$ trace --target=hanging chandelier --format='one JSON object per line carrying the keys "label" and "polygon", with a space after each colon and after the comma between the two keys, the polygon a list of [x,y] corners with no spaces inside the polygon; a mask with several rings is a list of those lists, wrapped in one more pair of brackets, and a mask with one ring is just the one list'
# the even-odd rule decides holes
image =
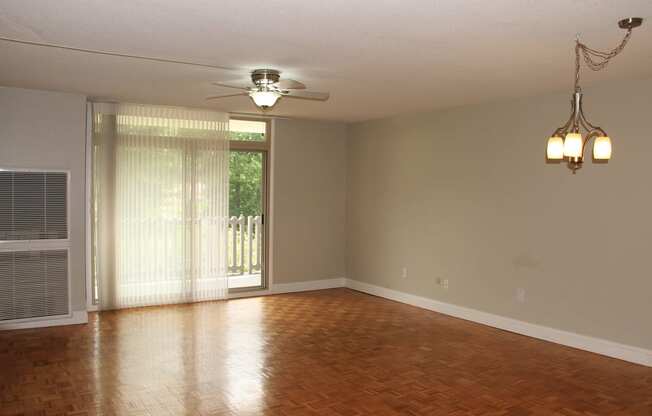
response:
{"label": "hanging chandelier", "polygon": [[586,64],[592,71],[598,71],[604,68],[610,60],[620,53],[624,48],[631,36],[632,30],[642,24],[642,18],[628,18],[619,21],[619,27],[627,30],[626,34],[620,44],[613,50],[606,52],[592,49],[580,42],[579,37],[576,41],[575,52],[575,76],[574,91],[571,102],[571,115],[567,122],[562,126],[556,129],[547,142],[547,159],[553,161],[566,161],[573,174],[582,166],[584,155],[584,150],[590,140],[594,138],[593,153],[593,159],[597,161],[607,161],[611,158],[612,148],[611,139],[603,129],[590,123],[584,114],[582,106],[582,91],[580,85],[580,56],[581,54]]}

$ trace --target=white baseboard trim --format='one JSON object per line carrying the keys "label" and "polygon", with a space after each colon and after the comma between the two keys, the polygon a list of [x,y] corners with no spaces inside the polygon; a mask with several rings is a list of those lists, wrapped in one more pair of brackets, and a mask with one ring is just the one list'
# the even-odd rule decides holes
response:
{"label": "white baseboard trim", "polygon": [[88,323],[88,315],[87,311],[73,311],[71,315],[63,317],[57,318],[32,319],[15,322],[10,322],[0,323],[0,330],[13,330],[20,329],[39,328],[66,325],[83,324]]}
{"label": "white baseboard trim", "polygon": [[346,278],[331,278],[327,279],[290,283],[273,284],[271,294],[289,293],[307,291],[329,289],[341,287],[346,287]]}
{"label": "white baseboard trim", "polygon": [[615,342],[583,335],[530,323],[485,312],[414,295],[370,284],[346,278],[346,286],[351,289],[455,317],[543,340],[603,355],[646,366],[652,367],[652,350],[621,344]]}

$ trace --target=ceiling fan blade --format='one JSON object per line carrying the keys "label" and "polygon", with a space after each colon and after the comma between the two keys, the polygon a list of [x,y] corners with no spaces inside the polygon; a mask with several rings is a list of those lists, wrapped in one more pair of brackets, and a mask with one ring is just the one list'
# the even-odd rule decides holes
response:
{"label": "ceiling fan blade", "polygon": [[240,92],[242,93],[237,93],[224,95],[212,96],[206,97],[206,100],[212,100],[230,97],[241,96],[246,96],[249,94],[245,92]]}
{"label": "ceiling fan blade", "polygon": [[272,114],[262,114],[259,112],[254,113],[250,112],[229,112],[230,115],[234,116],[238,116],[253,117],[267,119],[276,119],[291,120],[295,118],[285,116],[281,116]]}
{"label": "ceiling fan blade", "polygon": [[276,83],[276,85],[279,89],[283,90],[296,89],[305,89],[306,87],[304,84],[298,81],[290,79],[282,79]]}
{"label": "ceiling fan blade", "polygon": [[247,87],[237,86],[226,84],[221,83],[217,82],[213,82],[212,85],[213,85],[226,88],[237,89],[248,91],[249,91],[249,88]]}
{"label": "ceiling fan blade", "polygon": [[329,100],[330,94],[326,92],[321,92],[299,91],[291,91],[287,94],[283,94],[284,97],[291,98],[310,100],[320,101],[324,101]]}

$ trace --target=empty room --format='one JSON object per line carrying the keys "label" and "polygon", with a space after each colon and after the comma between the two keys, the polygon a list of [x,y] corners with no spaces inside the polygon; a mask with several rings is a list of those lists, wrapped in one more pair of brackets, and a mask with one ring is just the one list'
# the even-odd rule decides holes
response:
{"label": "empty room", "polygon": [[0,416],[233,416],[244,415],[399,416],[652,416],[652,191],[652,127],[652,2],[648,0],[416,0],[412,1],[198,0],[1,0],[0,5]]}

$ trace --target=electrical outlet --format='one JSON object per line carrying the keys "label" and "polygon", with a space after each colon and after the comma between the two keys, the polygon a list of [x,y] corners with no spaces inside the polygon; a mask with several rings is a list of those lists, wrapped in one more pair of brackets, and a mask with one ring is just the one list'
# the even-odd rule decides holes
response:
{"label": "electrical outlet", "polygon": [[516,300],[520,303],[525,303],[526,299],[526,292],[524,288],[518,288],[516,292]]}
{"label": "electrical outlet", "polygon": [[442,285],[444,289],[448,289],[449,287],[449,281],[448,279],[444,279],[442,283]]}
{"label": "electrical outlet", "polygon": [[402,269],[402,275],[401,275],[404,279],[408,277],[408,268],[404,266]]}

